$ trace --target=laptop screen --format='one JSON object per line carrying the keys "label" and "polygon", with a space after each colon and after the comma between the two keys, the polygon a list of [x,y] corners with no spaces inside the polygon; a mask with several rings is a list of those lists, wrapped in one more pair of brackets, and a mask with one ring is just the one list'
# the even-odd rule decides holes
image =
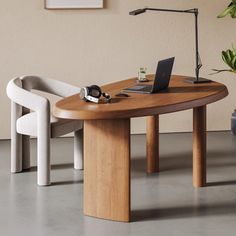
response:
{"label": "laptop screen", "polygon": [[157,66],[155,78],[152,91],[154,93],[161,90],[167,89],[169,85],[171,75],[174,62],[175,58],[173,57],[171,58],[159,61]]}

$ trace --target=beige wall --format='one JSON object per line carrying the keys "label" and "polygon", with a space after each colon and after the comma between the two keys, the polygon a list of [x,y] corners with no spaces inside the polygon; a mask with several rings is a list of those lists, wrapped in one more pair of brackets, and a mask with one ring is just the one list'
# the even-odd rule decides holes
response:
{"label": "beige wall", "polygon": [[[203,64],[202,75],[208,77],[212,68],[225,68],[219,56],[222,49],[229,47],[236,37],[236,22],[229,18],[218,20],[215,16],[228,4],[229,0],[214,1],[210,0],[173,0],[165,1],[157,0],[153,1],[145,0],[107,0],[105,9],[99,10],[44,10],[43,5],[44,0],[25,0],[23,1],[2,1],[0,9],[0,63],[1,67],[0,72],[1,83],[0,90],[0,138],[9,138],[10,132],[10,104],[5,92],[6,84],[12,77],[27,74],[35,74],[49,77],[64,81],[80,86],[92,84],[101,84],[127,78],[136,75],[139,66],[147,66],[149,72],[154,72],[158,59],[176,55],[176,62],[173,73],[180,74],[193,75],[194,69],[194,25],[193,16],[167,13],[150,13],[135,17],[127,15],[130,10],[146,6],[183,9],[187,8],[198,7],[200,11],[200,46]],[[225,100],[209,106],[208,125],[209,130],[224,130],[229,129],[230,116],[232,111],[236,106],[236,77],[228,73],[211,77],[217,81],[221,81],[229,87],[230,95]],[[182,131],[191,131],[191,110],[170,115],[162,115],[161,120],[161,132]],[[145,132],[145,123],[143,119],[135,119],[132,123],[132,131],[140,133]]]}

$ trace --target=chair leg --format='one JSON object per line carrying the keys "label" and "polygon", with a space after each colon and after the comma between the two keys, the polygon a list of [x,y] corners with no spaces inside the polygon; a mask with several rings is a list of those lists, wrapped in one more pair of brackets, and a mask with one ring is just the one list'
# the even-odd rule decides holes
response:
{"label": "chair leg", "polygon": [[82,170],[83,168],[83,129],[81,129],[74,132],[74,167],[75,169]]}
{"label": "chair leg", "polygon": [[30,136],[24,135],[22,135],[22,166],[23,170],[29,169],[30,167]]}
{"label": "chair leg", "polygon": [[37,182],[39,186],[46,186],[51,184],[50,179],[50,126],[49,119],[50,119],[46,114],[42,114],[46,116],[41,118],[39,113],[38,115],[38,119],[37,146]]}
{"label": "chair leg", "polygon": [[[22,169],[25,170],[29,169],[30,167],[30,136],[26,135],[22,135]],[[30,111],[28,108],[22,107],[22,115],[25,115],[31,112]]]}
{"label": "chair leg", "polygon": [[45,139],[42,138],[38,136],[37,149],[37,182],[39,186],[46,186],[51,184],[50,179],[50,139],[45,138]]}
{"label": "chair leg", "polygon": [[11,144],[11,172],[13,173],[17,173],[22,171],[22,135],[15,132],[14,135],[12,131]]}
{"label": "chair leg", "polygon": [[22,135],[17,133],[16,127],[16,123],[17,119],[21,116],[22,112],[22,107],[17,104],[13,102],[11,102],[11,172],[14,173],[21,172],[22,170]]}

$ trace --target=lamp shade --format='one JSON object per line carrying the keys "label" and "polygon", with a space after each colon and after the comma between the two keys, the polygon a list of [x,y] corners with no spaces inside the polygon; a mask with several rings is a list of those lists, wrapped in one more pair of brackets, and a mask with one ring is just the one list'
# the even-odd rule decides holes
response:
{"label": "lamp shade", "polygon": [[129,12],[130,15],[138,15],[146,12],[146,10],[144,7],[143,9],[139,9]]}

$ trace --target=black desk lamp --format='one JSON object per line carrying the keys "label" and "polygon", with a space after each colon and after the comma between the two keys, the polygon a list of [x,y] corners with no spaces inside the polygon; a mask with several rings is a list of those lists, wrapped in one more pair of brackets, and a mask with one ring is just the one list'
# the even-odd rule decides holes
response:
{"label": "black desk lamp", "polygon": [[138,9],[130,12],[129,14],[135,16],[144,13],[149,10],[152,11],[170,12],[181,13],[187,13],[194,14],[195,16],[195,35],[196,53],[196,66],[195,70],[196,78],[195,80],[190,79],[185,81],[196,84],[199,83],[207,83],[212,81],[204,78],[199,78],[199,72],[202,65],[199,52],[198,45],[198,10],[197,8],[185,10],[164,9],[152,8],[144,8],[142,9]]}

